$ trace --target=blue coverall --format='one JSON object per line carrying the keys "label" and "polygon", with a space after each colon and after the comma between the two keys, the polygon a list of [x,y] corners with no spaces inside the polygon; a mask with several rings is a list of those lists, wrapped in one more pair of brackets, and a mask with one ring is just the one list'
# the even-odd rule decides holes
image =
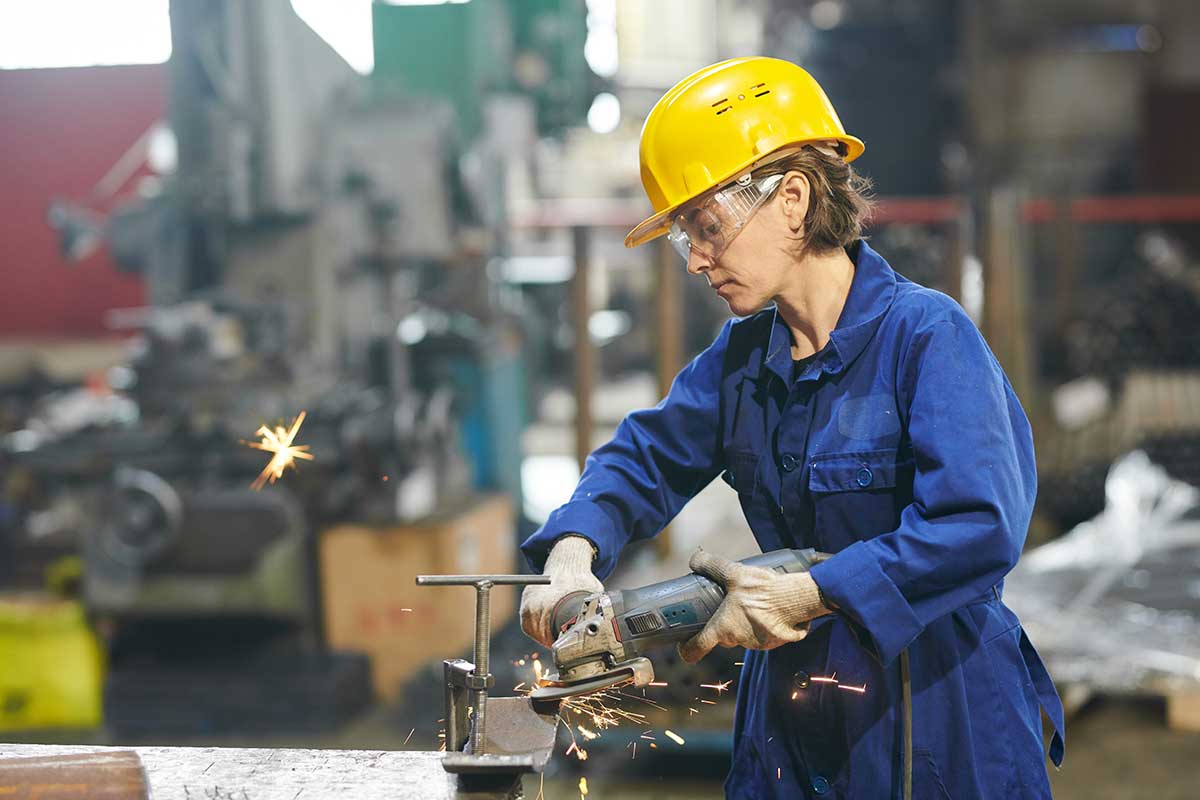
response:
{"label": "blue coverall", "polygon": [[[735,490],[761,550],[813,547],[834,555],[811,572],[837,613],[814,620],[807,639],[768,651],[747,651],[738,686],[732,767],[724,787],[728,798],[900,798],[902,791],[903,734],[901,652],[907,650],[912,702],[913,798],[1049,798],[1039,709],[1045,709],[1055,729],[1049,752],[1056,766],[1063,757],[1063,711],[1056,690],[1014,613],[1001,602],[1002,580],[1019,558],[1035,498],[1036,478],[1030,426],[1005,376],[976,327],[952,299],[897,275],[881,256],[860,240],[848,249],[856,270],[846,304],[828,345],[794,377],[788,329],[774,308],[726,324],[712,345],[680,372],[662,403],[626,416],[612,440],[592,453],[574,495],[522,547],[531,565],[540,570],[556,538],[570,532],[586,536],[600,551],[592,567],[601,580],[609,576],[625,543],[656,535],[696,493],[719,474]],[[835,675],[840,684],[866,686],[862,694],[804,678]]]}

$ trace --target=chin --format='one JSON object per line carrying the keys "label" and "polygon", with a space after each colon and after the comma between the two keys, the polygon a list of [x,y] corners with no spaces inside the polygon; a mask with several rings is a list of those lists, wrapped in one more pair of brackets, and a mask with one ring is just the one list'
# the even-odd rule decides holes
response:
{"label": "chin", "polygon": [[741,317],[749,316],[761,310],[766,305],[765,301],[751,299],[734,296],[726,300],[727,305],[732,313],[736,316]]}

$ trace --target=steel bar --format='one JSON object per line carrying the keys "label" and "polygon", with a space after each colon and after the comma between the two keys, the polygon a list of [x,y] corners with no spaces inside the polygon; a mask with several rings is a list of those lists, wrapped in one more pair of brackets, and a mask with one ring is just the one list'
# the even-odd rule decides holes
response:
{"label": "steel bar", "polygon": [[[477,594],[474,654],[474,675],[488,680],[491,678],[489,645],[490,639],[490,591],[494,584],[489,581],[480,581],[475,584]],[[486,731],[488,690],[487,686],[477,686],[472,689],[472,706],[474,710],[474,723],[471,736],[471,753],[482,756],[486,749]]]}
{"label": "steel bar", "polygon": [[483,581],[496,585],[547,585],[551,583],[551,579],[547,576],[541,575],[420,575],[416,577],[416,585],[427,586],[448,586],[455,585],[474,586]]}
{"label": "steel bar", "polygon": [[0,759],[0,797],[22,800],[74,800],[83,797],[99,800],[143,800],[148,797],[148,788],[142,764],[136,752],[125,750],[101,752],[39,754],[31,757]]}

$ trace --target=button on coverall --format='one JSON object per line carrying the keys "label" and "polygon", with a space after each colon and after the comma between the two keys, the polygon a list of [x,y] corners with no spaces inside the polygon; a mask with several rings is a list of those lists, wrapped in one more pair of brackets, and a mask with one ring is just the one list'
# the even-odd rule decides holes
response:
{"label": "button on coverall", "polygon": [[[1039,709],[1045,709],[1055,728],[1049,755],[1059,765],[1063,754],[1062,702],[1014,613],[1001,600],[1002,582],[1021,552],[1035,497],[1036,479],[1030,426],[1004,373],[972,322],[951,298],[902,278],[862,240],[847,249],[856,269],[845,307],[827,346],[794,377],[789,331],[774,308],[726,324],[712,345],[681,371],[663,402],[625,417],[612,440],[592,453],[575,492],[522,547],[531,565],[540,570],[554,541],[565,533],[581,533],[598,548],[594,573],[606,579],[627,542],[656,535],[694,495],[719,475],[735,490],[761,550],[813,547],[834,555],[811,572],[837,613],[814,620],[808,638],[768,651],[747,651],[739,679],[732,766],[724,787],[728,798],[900,798],[903,782],[902,665],[907,661],[911,693],[913,798],[1049,798]],[[799,672],[866,689],[861,693],[810,680],[798,693],[793,683]]]}

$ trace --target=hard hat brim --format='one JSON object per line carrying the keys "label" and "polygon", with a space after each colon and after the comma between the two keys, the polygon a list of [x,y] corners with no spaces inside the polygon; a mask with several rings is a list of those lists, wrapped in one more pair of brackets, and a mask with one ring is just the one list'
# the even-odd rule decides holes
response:
{"label": "hard hat brim", "polygon": [[[624,241],[625,248],[632,248],[642,245],[667,233],[670,227],[672,217],[678,209],[695,199],[692,197],[654,214],[641,222],[628,233]],[[846,145],[845,161],[849,163],[858,158],[865,151],[865,146],[861,140],[856,137],[846,134],[827,138],[836,139]],[[754,163],[763,159],[757,158],[720,180],[714,185],[721,185]],[[788,147],[805,144],[807,141],[797,141],[784,146]]]}
{"label": "hard hat brim", "polygon": [[671,217],[679,206],[675,206],[657,213],[648,218],[640,223],[628,233],[624,241],[625,248],[633,248],[644,244],[665,234],[669,230]]}

